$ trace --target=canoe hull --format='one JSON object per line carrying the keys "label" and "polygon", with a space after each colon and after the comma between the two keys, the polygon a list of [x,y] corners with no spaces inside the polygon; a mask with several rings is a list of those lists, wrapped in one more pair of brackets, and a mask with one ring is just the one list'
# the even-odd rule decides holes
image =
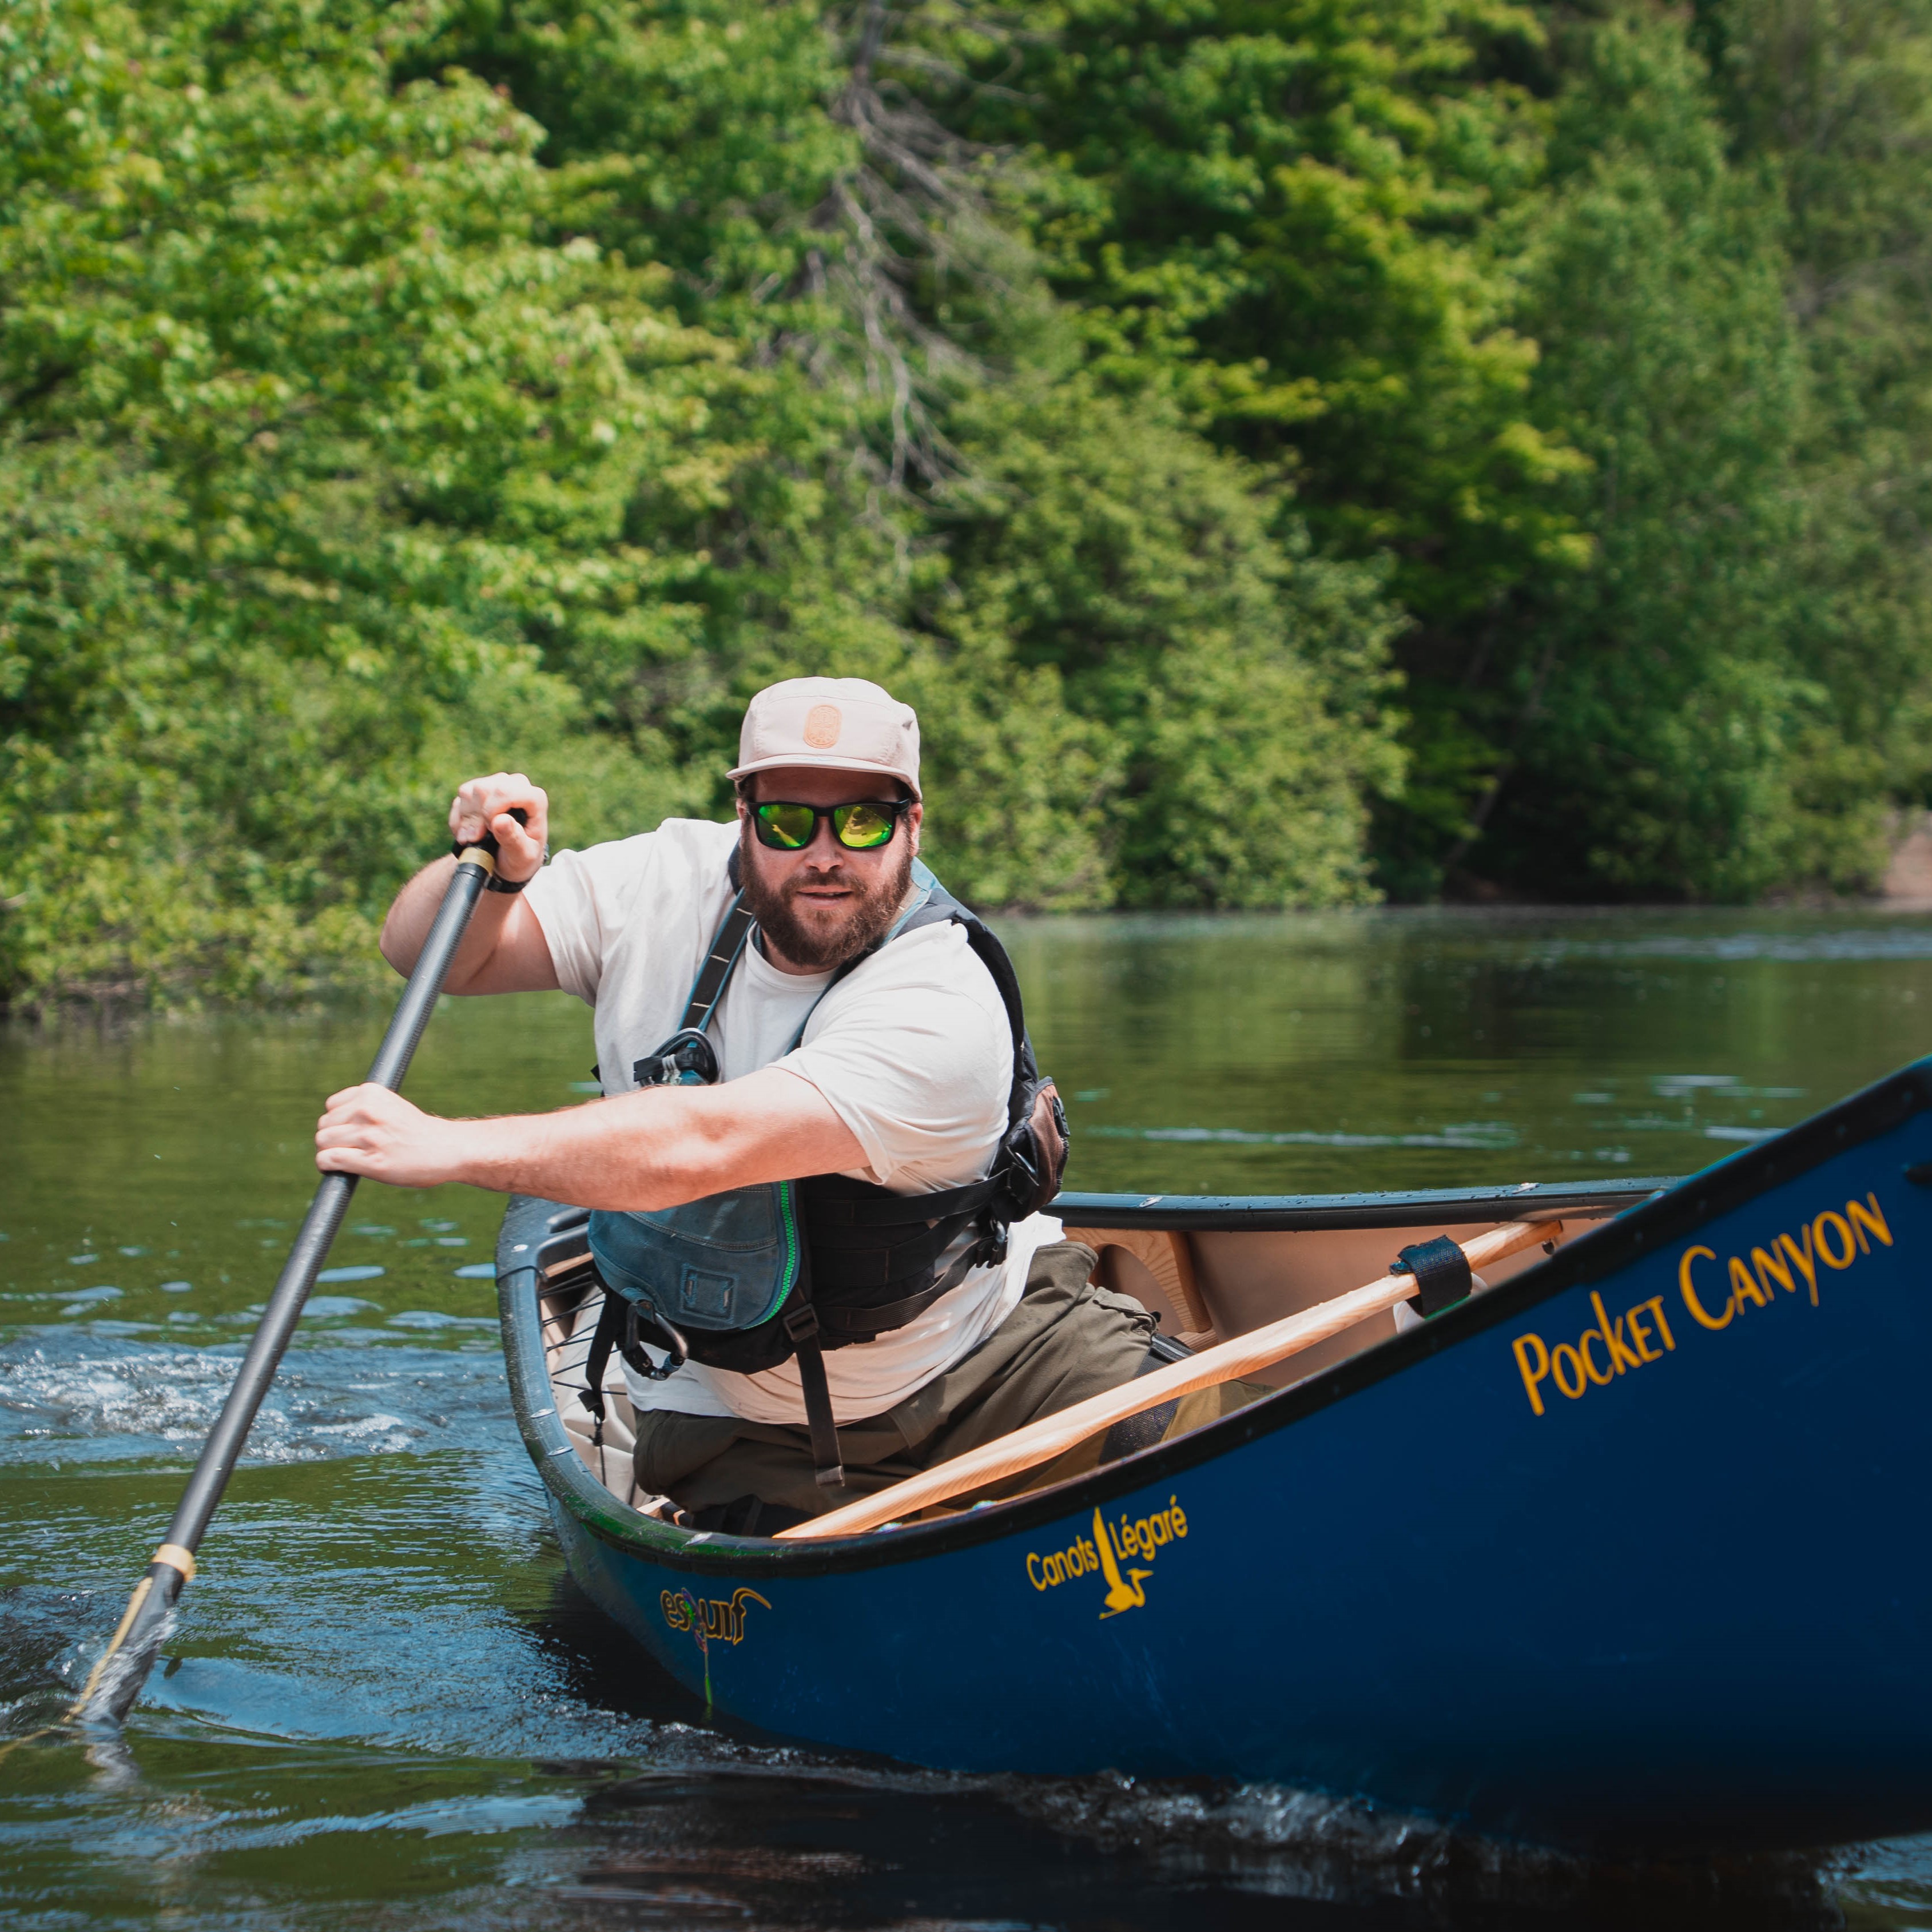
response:
{"label": "canoe hull", "polygon": [[1277,1780],[1424,1810],[1548,1841],[1815,1844],[1932,1826],[1932,1594],[1910,1487],[1926,1463],[1932,1212],[1932,1124],[1922,1067],[1612,1223],[1506,1287],[1203,1432],[1072,1485],[963,1520],[818,1546],[680,1536],[552,1481],[552,1506],[572,1568],[590,1595],[681,1681],[734,1717],[790,1737],[958,1770]]}

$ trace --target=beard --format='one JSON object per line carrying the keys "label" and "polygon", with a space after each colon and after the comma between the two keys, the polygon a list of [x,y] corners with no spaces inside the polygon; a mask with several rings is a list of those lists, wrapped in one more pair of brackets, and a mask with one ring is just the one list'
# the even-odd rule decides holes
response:
{"label": "beard", "polygon": [[[797,874],[777,887],[767,884],[758,870],[754,837],[747,823],[741,832],[741,870],[746,903],[767,939],[793,964],[816,971],[830,970],[868,951],[888,933],[908,897],[913,857],[910,838],[902,830],[895,832],[896,862],[873,878],[839,865],[826,872]],[[837,916],[800,908],[796,897],[806,885],[843,888],[855,896],[844,911]]]}

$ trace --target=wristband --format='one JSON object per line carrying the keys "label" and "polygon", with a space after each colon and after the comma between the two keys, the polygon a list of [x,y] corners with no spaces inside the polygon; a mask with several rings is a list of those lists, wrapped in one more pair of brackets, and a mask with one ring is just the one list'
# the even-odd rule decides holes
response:
{"label": "wristband", "polygon": [[[485,880],[484,890],[508,895],[520,894],[537,874],[532,874],[530,879],[512,881],[504,879],[498,872],[492,872]],[[539,860],[539,869],[548,861],[549,849],[546,844]]]}

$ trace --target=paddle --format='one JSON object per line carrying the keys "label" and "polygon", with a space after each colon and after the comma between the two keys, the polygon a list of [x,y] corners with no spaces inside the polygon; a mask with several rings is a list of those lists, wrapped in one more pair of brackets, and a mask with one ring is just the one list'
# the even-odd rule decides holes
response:
{"label": "paddle", "polygon": [[[121,1721],[140,1694],[158,1650],[170,1612],[196,1570],[195,1552],[212,1516],[353,1195],[358,1176],[332,1172],[320,1184],[218,1419],[207,1438],[164,1540],[133,1594],[113,1636],[68,1714],[70,1720],[89,1714]],[[495,871],[496,841],[486,832],[482,843],[464,848],[424,946],[368,1074],[366,1082],[394,1090],[400,1086],[489,874]],[[509,814],[522,824],[526,815],[519,808]]]}
{"label": "paddle", "polygon": [[[1084,1400],[914,1477],[777,1534],[783,1540],[814,1540],[859,1533],[1040,1466],[1124,1419],[1173,1399],[1269,1366],[1376,1314],[1385,1312],[1417,1292],[1414,1278],[1390,1275]],[[1460,1245],[1472,1271],[1562,1234],[1561,1222],[1509,1223]]]}

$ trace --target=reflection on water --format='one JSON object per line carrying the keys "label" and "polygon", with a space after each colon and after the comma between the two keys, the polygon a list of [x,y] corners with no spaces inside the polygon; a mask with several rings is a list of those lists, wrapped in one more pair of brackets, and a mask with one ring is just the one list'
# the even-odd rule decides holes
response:
{"label": "reflection on water", "polygon": [[1077,1186],[1183,1192],[1319,1190],[1690,1170],[1786,1125],[1931,1045],[1932,924],[1880,915],[1438,912],[1180,922],[1045,922],[1012,932],[1037,1042],[1071,1100]]}
{"label": "reflection on water", "polygon": [[[364,1190],[212,1534],[169,1654],[124,1737],[42,1740],[0,1760],[0,1896],[12,1923],[46,1928],[153,1922],[265,1926],[656,1924],[1172,1926],[1353,1923],[1909,1926],[1932,1916],[1932,1849],[1918,1840],[1836,1857],[1661,1868],[1592,1866],[1281,1788],[950,1778],[793,1750],[715,1724],[590,1610],[565,1576],[501,1384],[488,1266],[498,1203],[454,1190],[418,1196]],[[1042,1057],[1070,1096],[1076,1186],[1156,1192],[1290,1192],[1688,1171],[1786,1124],[1932,1045],[1932,922],[1875,916],[1436,913],[1229,920],[1040,922],[1009,926]],[[383,1016],[362,1012],[0,1035],[0,1090],[12,1128],[0,1206],[0,1733],[18,1737],[55,1717],[86,1669],[162,1526],[313,1185],[304,1146],[320,1095],[360,1076]],[[463,1113],[570,1105],[591,1056],[586,1016],[564,1000],[445,1004],[410,1085],[424,1104]]]}

